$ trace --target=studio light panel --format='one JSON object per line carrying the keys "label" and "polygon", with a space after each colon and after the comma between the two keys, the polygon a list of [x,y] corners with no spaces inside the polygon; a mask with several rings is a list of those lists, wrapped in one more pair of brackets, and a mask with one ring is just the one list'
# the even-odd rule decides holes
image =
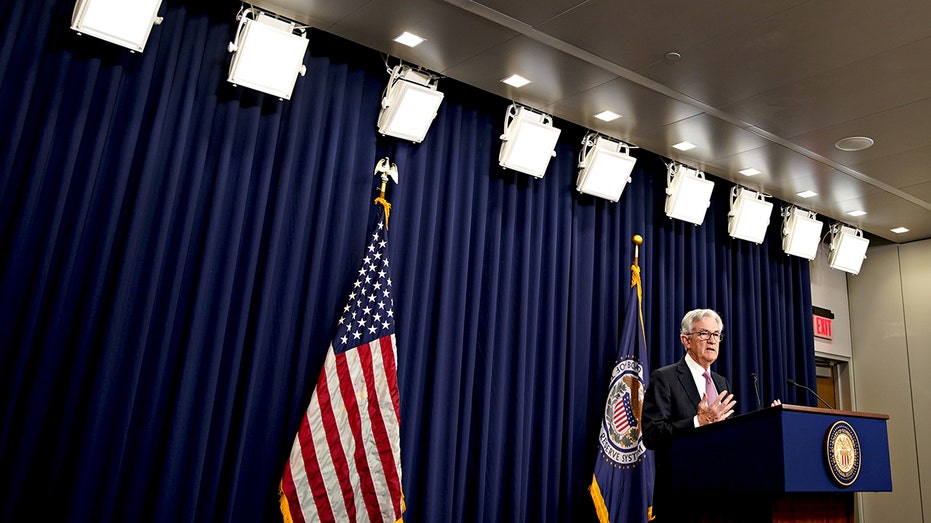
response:
{"label": "studio light panel", "polygon": [[423,140],[439,110],[444,94],[436,89],[435,80],[428,75],[398,65],[393,72],[382,103],[382,107],[378,120],[378,131],[382,134],[409,140],[418,143]]}
{"label": "studio light panel", "polygon": [[295,23],[277,19],[260,12],[256,18],[243,18],[236,43],[230,44],[230,51],[234,52],[231,63],[228,80],[232,83],[277,96],[283,99],[290,99],[298,75],[304,72],[303,58],[309,41],[302,34],[295,34]]}
{"label": "studio light panel", "polygon": [[619,200],[626,186],[631,180],[631,174],[637,160],[628,155],[623,144],[598,136],[583,157],[577,183],[577,189],[581,192],[616,202]]}
{"label": "studio light panel", "polygon": [[810,260],[815,258],[821,238],[823,223],[815,219],[815,214],[798,208],[793,208],[785,219],[783,235],[783,249],[786,254],[795,255]]}
{"label": "studio light panel", "polygon": [[728,226],[728,232],[732,237],[749,241],[759,244],[764,240],[771,216],[773,204],[765,200],[761,194],[740,187],[736,192],[736,197],[732,200]]}
{"label": "studio light panel", "polygon": [[710,204],[710,198],[712,194],[714,183],[704,178],[704,174],[696,170],[677,164],[670,167],[667,176],[667,195],[665,209],[667,216],[700,225]]}
{"label": "studio light panel", "polygon": [[71,28],[80,33],[90,35],[141,53],[153,26],[160,21],[157,14],[162,0],[78,0],[73,11]]}
{"label": "studio light panel", "polygon": [[829,267],[854,274],[858,274],[865,258],[867,249],[869,245],[870,241],[862,236],[862,231],[851,227],[841,226],[832,237],[831,250],[829,257]]}
{"label": "studio light panel", "polygon": [[502,138],[502,143],[499,155],[499,164],[504,167],[537,177],[544,176],[550,159],[554,156],[554,152],[561,130],[552,126],[550,117],[523,107],[516,108],[512,106],[509,110],[509,115],[513,110],[514,116],[507,125]]}

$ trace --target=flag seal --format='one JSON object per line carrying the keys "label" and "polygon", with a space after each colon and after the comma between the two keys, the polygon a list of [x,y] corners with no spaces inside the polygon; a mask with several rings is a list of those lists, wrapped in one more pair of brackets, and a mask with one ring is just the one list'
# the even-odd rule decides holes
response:
{"label": "flag seal", "polygon": [[847,421],[836,421],[828,430],[826,434],[826,444],[825,448],[828,467],[835,482],[842,487],[850,486],[857,478],[860,470],[861,460],[861,449],[858,437],[852,426]]}
{"label": "flag seal", "polygon": [[621,359],[614,367],[599,438],[603,455],[617,466],[626,467],[635,465],[646,451],[642,438],[641,420],[642,406],[645,390],[643,383],[643,366],[633,357],[629,356]]}

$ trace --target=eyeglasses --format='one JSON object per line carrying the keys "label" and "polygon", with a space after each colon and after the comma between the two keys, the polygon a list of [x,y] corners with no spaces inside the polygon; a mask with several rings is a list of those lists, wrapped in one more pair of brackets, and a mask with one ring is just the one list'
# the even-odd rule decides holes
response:
{"label": "eyeglasses", "polygon": [[724,341],[724,334],[719,332],[710,332],[706,330],[702,330],[697,332],[689,333],[690,336],[695,335],[701,340],[707,341],[714,337],[717,341],[722,342]]}

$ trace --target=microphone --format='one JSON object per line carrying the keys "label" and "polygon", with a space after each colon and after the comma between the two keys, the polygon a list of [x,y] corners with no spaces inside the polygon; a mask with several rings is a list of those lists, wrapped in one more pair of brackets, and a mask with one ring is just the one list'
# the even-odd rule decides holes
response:
{"label": "microphone", "polygon": [[822,398],[812,389],[806,386],[799,383],[792,379],[787,379],[787,383],[790,385],[801,388],[807,391],[812,393],[816,398],[828,408],[833,410],[835,408],[832,406]]}
{"label": "microphone", "polygon": [[758,409],[761,410],[762,408],[762,404],[759,387],[758,382],[758,378],[755,372],[750,374],[753,381],[757,400],[758,404]]}

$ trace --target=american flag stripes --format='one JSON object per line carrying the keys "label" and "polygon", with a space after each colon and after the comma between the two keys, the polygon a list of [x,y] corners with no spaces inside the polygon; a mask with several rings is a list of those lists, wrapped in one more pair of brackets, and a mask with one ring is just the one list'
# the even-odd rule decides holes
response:
{"label": "american flag stripes", "polygon": [[386,233],[383,210],[379,209],[379,220],[339,321],[337,331],[295,440],[281,482],[281,510],[286,522],[336,521],[398,521],[402,516],[402,505],[399,424],[400,418],[396,367],[397,351]]}

